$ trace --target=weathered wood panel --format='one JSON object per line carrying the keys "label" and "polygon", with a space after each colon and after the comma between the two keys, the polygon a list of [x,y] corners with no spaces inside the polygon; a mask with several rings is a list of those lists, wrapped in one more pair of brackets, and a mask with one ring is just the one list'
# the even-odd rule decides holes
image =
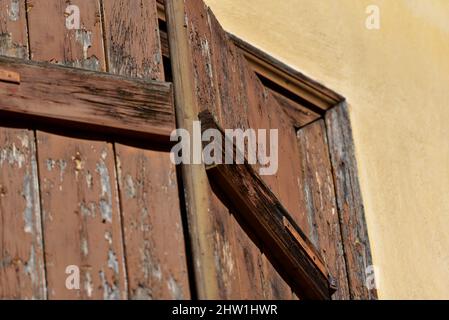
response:
{"label": "weathered wood panel", "polygon": [[377,294],[375,289],[370,290],[367,286],[367,278],[368,267],[372,266],[372,260],[369,241],[365,219],[363,202],[360,188],[358,180],[357,169],[351,125],[346,102],[343,102],[326,113],[326,118],[327,134],[329,138],[329,145],[335,185],[337,202],[346,261],[351,299],[377,299]]}
{"label": "weathered wood panel", "polygon": [[148,79],[164,79],[162,60],[162,56],[158,28],[158,20],[156,1],[152,0],[131,1],[127,0],[103,0],[106,47],[108,48],[107,52],[108,70],[111,73]]}
{"label": "weathered wood panel", "polygon": [[118,175],[119,176],[124,235],[126,247],[126,259],[128,274],[129,291],[131,299],[189,299],[190,296],[183,234],[178,195],[178,187],[175,167],[170,163],[169,154],[156,151],[147,151],[132,147],[116,144]]}
{"label": "weathered wood panel", "polygon": [[[328,280],[328,274],[325,266],[316,250],[275,196],[249,165],[246,163],[241,165],[218,164],[208,167],[208,173],[216,184],[239,214],[252,228],[259,238],[270,257],[280,262],[278,267],[289,277],[293,288],[304,298],[313,299],[328,299],[330,291]],[[211,115],[207,110],[199,114],[203,132],[209,129],[220,129]],[[218,145],[221,149],[219,154],[225,157],[224,146]],[[224,131],[221,136],[224,142]],[[236,152],[234,145],[234,153]]]}
{"label": "weathered wood panel", "polygon": [[25,8],[25,0],[0,0],[0,55],[28,59],[28,43]]}
{"label": "weathered wood panel", "polygon": [[[113,145],[99,141],[91,141],[38,132],[38,157],[42,196],[46,264],[48,289],[48,298],[53,299],[119,299],[127,297],[126,275],[124,259]],[[99,71],[105,71],[105,64],[101,25],[100,1],[81,0],[77,1],[49,0],[28,3],[28,20],[31,57],[35,60]],[[69,264],[80,267],[81,285],[80,290],[67,290],[65,283],[65,269]],[[52,98],[56,93],[55,83],[64,83],[65,76],[54,80],[50,91]],[[82,88],[84,82],[89,81],[87,77],[81,77],[78,82]],[[83,108],[84,103],[80,103],[73,108]],[[115,104],[120,104],[121,99],[117,98]],[[105,84],[110,92],[115,90]],[[45,105],[52,103],[50,97]],[[80,18],[79,26],[77,22],[78,13]],[[98,104],[101,100],[92,99]]]}
{"label": "weathered wood panel", "polygon": [[[177,179],[175,166],[171,162],[168,152],[144,150],[144,149],[116,144],[117,164],[119,175],[120,192],[129,286],[129,298],[134,299],[190,299],[190,292],[186,258]],[[163,80],[164,76],[157,18],[156,2],[152,0],[136,1],[107,0],[103,2],[105,24],[106,50],[108,58],[108,72],[137,78]],[[153,97],[151,101],[159,101]]]}
{"label": "weathered wood panel", "polygon": [[47,0],[45,1],[28,1],[28,19],[29,37],[31,56],[32,60],[44,61],[92,70],[105,71],[105,64],[102,35],[102,29],[100,4],[99,0],[73,0],[69,2],[64,0]]}
{"label": "weathered wood panel", "polygon": [[[197,104],[200,110],[208,110],[214,114],[224,128],[242,128],[265,129],[278,128],[281,120],[274,114],[282,111],[276,100],[264,88],[241,55],[229,40],[228,36],[219,24],[211,11],[206,7],[202,1],[189,1],[186,6],[186,25],[188,33],[189,44],[187,61],[191,61],[192,77]],[[282,177],[287,177],[294,182],[281,187],[279,176],[269,176],[263,177],[274,192],[299,216],[299,199],[295,198],[300,193],[290,192],[292,184],[297,188],[297,180],[291,176],[290,172],[295,164],[285,157],[285,162],[289,164],[282,173]],[[271,265],[262,263],[259,272],[264,273],[266,280],[278,288],[277,292],[287,292],[282,298],[291,298],[291,291],[283,280],[277,281],[278,276]],[[236,265],[241,278],[250,278],[251,276],[241,276],[247,268],[244,260],[236,259]],[[285,120],[285,131],[291,138],[292,145],[296,145],[296,137],[293,126],[288,126]],[[263,261],[264,257],[256,247],[251,246],[251,257]],[[219,212],[226,211],[221,209],[222,204],[213,203],[215,197],[212,197],[211,210]],[[238,236],[239,228],[234,228],[234,234],[226,228],[225,232],[230,240]],[[272,292],[267,292],[262,295],[269,296]],[[232,287],[232,282],[227,285]],[[273,122],[272,118],[277,118]]]}
{"label": "weathered wood panel", "polygon": [[[212,59],[211,69],[215,70],[214,84],[218,92],[217,96],[219,109],[217,113],[221,118],[221,125],[225,128],[239,128],[244,130],[250,128],[254,129],[258,128],[265,129],[270,128],[270,112],[267,107],[265,114],[261,109],[260,101],[253,101],[251,95],[255,92],[258,97],[263,96],[265,92],[262,87],[258,87],[259,81],[254,78],[250,80],[246,73],[252,73],[244,58],[236,49],[210,9],[207,9],[207,15],[211,32],[212,44],[209,49],[207,41],[203,41],[203,52],[209,50]],[[285,283],[271,264],[255,245],[249,245],[250,251],[245,252],[253,258],[263,262],[258,272],[263,275],[264,286],[262,288],[263,295],[268,298],[273,296],[280,299],[291,299],[289,286]],[[264,177],[274,191],[279,192],[279,185],[276,176]],[[245,272],[246,260],[238,260],[237,264],[241,274]],[[261,122],[251,122],[251,116],[255,113],[259,115],[263,114]],[[241,228],[234,227],[235,237],[244,238]],[[236,250],[241,251],[241,247]],[[245,275],[251,277],[253,275]]]}
{"label": "weathered wood panel", "polygon": [[350,299],[343,247],[340,230],[332,171],[329,155],[325,125],[323,120],[319,120],[298,131],[298,142],[300,149],[300,161],[302,166],[303,178],[300,185],[305,196],[306,209],[308,221],[311,230],[309,237],[314,245],[318,248],[330,273],[335,279],[338,287],[337,291],[333,294],[332,299],[339,300]]}
{"label": "weathered wood panel", "polygon": [[102,131],[109,130],[130,134],[148,136],[153,136],[168,142],[168,138],[175,125],[172,89],[171,84],[157,81],[132,80],[102,73],[48,65],[49,64],[26,63],[19,60],[7,58],[0,58],[0,68],[16,72],[20,75],[20,85],[13,83],[2,83],[0,87],[0,110],[28,115],[37,116],[52,120],[60,120],[95,127],[101,127]]}
{"label": "weathered wood panel", "polygon": [[[0,231],[0,299],[46,299],[46,291],[45,268],[44,264],[39,186],[34,132],[29,130],[3,127],[0,131],[0,216],[1,220]],[[25,8],[25,1],[19,1],[1,0],[0,5],[0,55],[28,59],[28,43]]]}
{"label": "weathered wood panel", "polygon": [[0,128],[0,217],[1,221],[0,228],[0,299],[46,299],[43,251],[38,176],[35,141],[33,130]]}
{"label": "weathered wood panel", "polygon": [[[48,295],[49,299],[119,299],[127,297],[119,206],[113,148],[111,144],[99,141],[89,141],[38,132],[38,158],[41,183],[46,267],[47,271]],[[68,290],[66,286],[66,268],[72,264],[80,268],[80,290]]]}

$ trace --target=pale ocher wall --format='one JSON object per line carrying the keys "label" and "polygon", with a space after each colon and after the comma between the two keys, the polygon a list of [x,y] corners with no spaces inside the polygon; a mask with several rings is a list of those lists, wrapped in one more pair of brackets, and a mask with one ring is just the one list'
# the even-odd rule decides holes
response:
{"label": "pale ocher wall", "polygon": [[[395,299],[400,298],[449,298],[449,1],[442,0],[206,0],[225,28],[345,96],[350,104],[362,188],[374,262],[379,269],[379,298]],[[378,4],[381,10],[381,30],[371,32],[365,28],[366,8],[369,4]]]}

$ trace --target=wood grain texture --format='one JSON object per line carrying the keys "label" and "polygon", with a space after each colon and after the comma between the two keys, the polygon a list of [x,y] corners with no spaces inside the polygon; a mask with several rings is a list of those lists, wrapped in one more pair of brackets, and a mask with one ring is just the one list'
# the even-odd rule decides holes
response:
{"label": "wood grain texture", "polygon": [[345,254],[351,299],[377,299],[377,294],[375,290],[368,290],[367,285],[367,268],[372,266],[372,258],[365,218],[363,202],[359,184],[352,132],[347,105],[343,102],[326,113],[326,124],[336,193],[337,205]]}
{"label": "wood grain texture", "polygon": [[[44,1],[28,1],[28,19],[29,37],[31,56],[32,60],[51,62],[68,66],[99,71],[105,71],[105,64],[102,35],[100,2],[97,0],[74,0],[69,2],[64,0],[46,0]],[[79,26],[75,26],[76,15],[74,6],[78,7],[80,20]]]}
{"label": "wood grain texture", "polygon": [[[0,132],[0,258],[0,299],[46,299],[46,285],[42,233],[40,198],[36,152],[35,135],[32,130],[1,127]],[[28,59],[28,42],[24,1],[1,0],[0,5],[0,55]]]}
{"label": "wood grain texture", "polygon": [[0,299],[45,299],[46,295],[45,275],[42,238],[41,215],[35,141],[33,131],[21,129],[0,128],[0,260]]}
{"label": "wood grain texture", "polygon": [[[237,106],[236,97],[242,96],[236,77],[237,66],[231,64],[237,62],[236,60],[231,61],[226,40],[223,36],[224,32],[218,22],[202,1],[192,1],[186,9],[188,19],[190,47],[192,51],[194,74],[194,81],[196,90],[197,102],[201,110],[210,110],[224,123],[231,124],[237,115],[230,112]],[[241,260],[241,248],[237,240],[237,237],[244,238],[243,234],[239,234],[242,230],[235,225],[236,221],[231,215],[229,209],[217,195],[217,190],[211,191],[210,198],[210,208],[215,226],[214,249],[214,255],[219,258],[216,265],[219,276],[219,288],[223,299],[241,299],[249,294],[250,288],[242,285],[240,278],[245,278],[245,260]],[[242,110],[240,120],[244,128],[248,125]],[[253,256],[259,254],[259,250],[255,247],[248,244],[248,248],[251,248]],[[226,81],[227,77],[233,78]],[[234,92],[233,98],[230,92]]]}
{"label": "wood grain texture", "polygon": [[25,59],[28,59],[28,43],[25,8],[25,0],[0,0],[0,55]]}
{"label": "wood grain texture", "polygon": [[[185,59],[192,62],[191,66],[193,75],[194,92],[199,110],[209,110],[224,128],[257,128],[261,126],[265,129],[270,128],[270,111],[263,97],[265,92],[256,90],[254,86],[260,83],[254,78],[245,77],[245,73],[252,73],[243,57],[233,45],[212,12],[205,5],[201,0],[189,1],[186,7],[186,25],[188,33],[189,47],[189,58]],[[259,249],[253,244],[247,244],[247,261],[259,260],[265,263],[260,263],[256,272],[263,274],[266,281],[269,285],[258,288],[263,291],[256,293],[259,297],[272,295],[270,287],[275,287],[277,292],[286,294],[279,295],[283,298],[291,298],[291,290],[283,280],[278,281],[279,277],[270,262],[266,261]],[[231,248],[229,256],[238,257],[235,261],[235,267],[238,271],[241,279],[251,279],[253,275],[244,274],[248,271],[246,260],[242,259],[241,248]],[[211,212],[219,212],[215,218],[226,222],[226,210],[221,203],[215,201],[213,195],[209,204]],[[234,238],[245,238],[240,227],[223,228],[223,232],[230,243],[235,242]],[[265,112],[265,123],[250,123],[250,116]],[[279,186],[277,177],[265,177],[271,182],[270,187],[278,192]],[[230,281],[227,285],[228,290],[219,290],[227,292],[235,292],[234,285],[239,289],[235,282]],[[218,264],[219,275],[225,274],[226,266]],[[263,96],[260,100],[251,98],[255,96]],[[248,292],[241,292],[243,296],[247,296]],[[232,218],[227,223],[235,223]],[[294,133],[291,139],[295,139]],[[242,286],[242,291],[246,289]],[[250,96],[255,91],[254,95]]]}
{"label": "wood grain texture", "polygon": [[[42,196],[45,247],[48,293],[49,299],[127,299],[127,287],[119,206],[118,189],[113,146],[107,142],[72,138],[38,131],[38,157]],[[100,4],[98,0],[92,1],[82,0],[76,1],[51,0],[28,2],[28,20],[31,56],[32,60],[105,72],[105,62],[102,36]],[[32,96],[33,92],[39,93],[38,100],[30,101],[30,108],[40,107],[50,111],[55,106],[66,104],[72,99],[78,102],[62,112],[70,115],[74,112],[86,111],[86,105],[102,105],[103,114],[109,112],[109,119],[115,118],[111,105],[121,105],[130,95],[125,92],[119,98],[114,94],[121,91],[107,80],[111,75],[79,74],[87,71],[68,69],[58,77],[51,79],[51,70],[59,70],[57,66],[46,66],[41,72],[41,78],[50,78],[51,82],[36,79],[33,85],[24,96]],[[65,285],[66,277],[65,270],[68,265],[75,265],[80,268],[81,282],[80,290],[67,290]],[[91,91],[91,95],[83,94],[87,83],[95,78],[95,83],[104,83],[107,88]],[[75,29],[68,28],[66,23],[73,15],[79,7],[80,19],[80,26]],[[104,104],[104,97],[100,98],[102,92],[116,97],[113,103]],[[98,123],[106,132],[108,124],[97,118]],[[78,80],[70,81],[70,73],[78,75]],[[93,82],[86,87],[98,88]],[[101,115],[101,111],[94,109],[93,113]],[[72,12],[65,10],[70,4]],[[135,112],[132,108],[128,108],[131,113]],[[86,122],[86,128],[91,127]]]}
{"label": "wood grain texture", "polygon": [[[189,232],[189,236],[193,258],[193,268],[195,275],[195,287],[199,299],[220,299],[221,290],[219,288],[219,273],[216,266],[215,255],[215,246],[212,240],[215,231],[214,222],[210,214],[210,189],[204,165],[189,165],[185,164],[181,166]],[[171,57],[171,65],[173,77],[177,125],[193,134],[193,121],[197,120],[197,114],[200,109],[196,97],[192,64],[185,62],[191,62],[193,58],[189,44],[188,25],[188,17],[185,10],[195,1],[166,0],[167,25]]]}
{"label": "wood grain texture", "polygon": [[158,19],[156,1],[152,0],[141,0],[137,1],[121,0],[108,0],[103,1],[105,34],[105,45],[107,49],[108,70],[110,73],[155,80],[163,80],[164,76],[163,72],[162,57],[158,28]]}
{"label": "wood grain texture", "polygon": [[[117,167],[119,174],[120,195],[122,211],[129,287],[129,295],[131,299],[189,299],[190,294],[180,207],[176,171],[167,152],[156,151],[116,144]],[[156,1],[103,1],[106,38],[106,50],[108,54],[108,71],[126,76],[160,80],[164,79],[161,51],[159,43]]]}
{"label": "wood grain texture", "polygon": [[[266,185],[257,175],[248,163],[241,165],[215,165],[208,168],[209,175],[226,196],[246,222],[251,225],[262,242],[267,254],[281,262],[279,267],[290,277],[293,288],[305,299],[328,299],[330,292],[326,269],[318,254],[302,231],[297,226],[289,214]],[[205,111],[200,113],[199,117],[201,121],[203,131],[210,129],[220,129],[209,112]],[[286,228],[285,221],[287,220],[292,229]],[[222,146],[221,155],[225,157],[225,151]]]}
{"label": "wood grain texture", "polygon": [[116,144],[116,153],[123,221],[130,299],[189,299],[190,295],[181,217],[178,194],[178,187],[175,167],[171,164],[168,153],[163,153],[158,151],[144,150],[132,147]]}
{"label": "wood grain texture", "polygon": [[[119,206],[113,148],[111,144],[99,141],[89,141],[38,132],[38,158],[41,183],[46,265],[49,299],[123,299],[127,297]],[[66,268],[70,265],[78,266],[80,270],[80,290],[67,290],[66,285]]]}
{"label": "wood grain texture", "polygon": [[331,275],[335,278],[337,284],[337,291],[333,294],[332,299],[337,300],[350,299],[343,246],[341,237],[337,206],[335,196],[335,192],[327,138],[326,128],[323,120],[319,120],[304,127],[298,131],[298,144],[300,148],[300,160],[303,173],[303,179],[301,182],[302,189],[306,203],[306,209],[308,221],[311,230],[309,236],[312,242],[318,248]]}
{"label": "wood grain texture", "polygon": [[93,126],[101,126],[102,130],[110,129],[135,134],[152,135],[156,137],[165,138],[168,143],[168,137],[175,126],[175,120],[173,107],[172,88],[170,84],[154,81],[132,80],[102,73],[55,66],[44,64],[30,63],[8,58],[0,58],[0,68],[20,73],[21,81],[20,85],[12,83],[0,83],[0,110],[81,124]]}

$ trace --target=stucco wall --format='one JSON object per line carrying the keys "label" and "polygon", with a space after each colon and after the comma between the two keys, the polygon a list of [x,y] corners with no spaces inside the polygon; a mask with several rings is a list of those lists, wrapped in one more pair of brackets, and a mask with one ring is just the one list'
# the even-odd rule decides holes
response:
{"label": "stucco wall", "polygon": [[[378,269],[378,287],[380,298],[394,299],[401,298],[449,298],[449,1],[445,0],[249,0],[206,0],[226,29],[266,51],[345,96],[350,104],[360,175],[374,262]],[[365,29],[366,7],[371,4],[379,5],[381,15],[381,30]]]}

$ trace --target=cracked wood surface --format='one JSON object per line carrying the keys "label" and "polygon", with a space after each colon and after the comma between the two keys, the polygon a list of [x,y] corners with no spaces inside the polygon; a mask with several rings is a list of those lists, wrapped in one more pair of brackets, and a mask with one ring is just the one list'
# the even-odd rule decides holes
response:
{"label": "cracked wood surface", "polygon": [[[85,71],[46,65],[32,65],[2,58],[3,67],[14,68],[21,76],[21,84],[1,82],[3,111],[16,118],[19,112],[33,114],[33,120],[53,119],[45,125],[71,123],[67,135],[37,131],[38,147],[34,149],[35,131],[22,129],[0,128],[1,146],[8,150],[2,169],[6,170],[13,153],[20,158],[21,169],[15,172],[17,182],[11,183],[10,171],[1,177],[0,215],[5,218],[2,248],[2,263],[0,269],[0,298],[45,298],[47,290],[49,299],[172,299],[189,298],[190,294],[175,170],[166,151],[158,151],[159,147],[126,145],[126,138],[119,144],[95,139],[96,129],[128,137],[129,133],[152,138],[166,138],[175,126],[170,84],[150,80],[164,80],[154,1],[144,1],[139,5],[125,1],[65,1],[27,2],[19,0],[13,9],[7,1],[0,1],[1,14],[8,13],[9,19],[1,20],[0,51],[2,55],[24,58],[28,56],[25,8],[27,12],[32,60],[91,70]],[[67,276],[65,268],[76,264],[81,270],[81,290],[67,290],[65,283]],[[67,7],[70,3],[80,8],[81,25],[77,31],[66,29]],[[75,128],[91,132],[88,138],[76,138],[69,132]],[[11,205],[23,208],[25,216],[14,214]],[[40,201],[43,207],[43,235],[38,234],[42,228],[40,222]],[[26,134],[30,142],[30,148],[23,146]],[[28,184],[23,190],[22,170]],[[117,75],[101,74],[95,71],[109,71]],[[116,75],[139,77],[125,79]],[[45,275],[43,261],[43,250],[45,250]],[[42,236],[47,241],[43,249]],[[148,60],[147,52],[154,53]],[[105,30],[103,35],[102,18]]]}
{"label": "cracked wood surface", "polygon": [[[1,127],[0,132],[0,242],[0,298],[31,299],[46,299],[46,285],[43,249],[40,197],[36,154],[35,131],[22,128],[15,128]],[[1,0],[0,5],[0,55],[24,59],[28,59],[28,43],[25,8],[25,1],[9,1]]]}

